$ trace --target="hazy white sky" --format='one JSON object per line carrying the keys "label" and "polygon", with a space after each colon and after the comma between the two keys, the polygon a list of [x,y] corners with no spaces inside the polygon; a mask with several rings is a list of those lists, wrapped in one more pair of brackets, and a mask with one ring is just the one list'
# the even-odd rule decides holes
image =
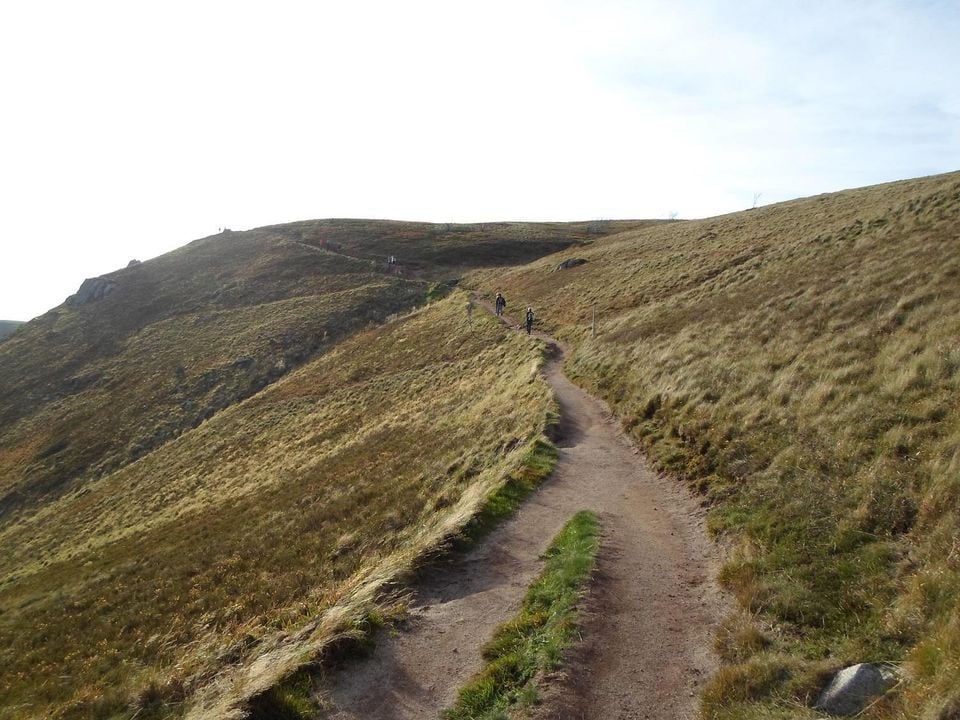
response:
{"label": "hazy white sky", "polygon": [[514,219],[553,220],[710,215],[749,207],[758,192],[761,204],[848,187],[960,169],[960,6],[958,2],[670,0],[324,2],[134,2],[11,0],[0,7],[0,319],[28,319],[59,303],[86,278],[151,257],[218,230],[321,217],[368,217],[446,221]]}

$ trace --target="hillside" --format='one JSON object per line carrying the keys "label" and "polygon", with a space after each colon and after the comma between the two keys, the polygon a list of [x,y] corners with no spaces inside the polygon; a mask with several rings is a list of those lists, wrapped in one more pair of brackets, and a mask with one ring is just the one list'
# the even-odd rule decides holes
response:
{"label": "hillside", "polygon": [[364,259],[381,266],[393,255],[398,274],[441,279],[455,277],[472,268],[523,264],[545,255],[562,250],[573,244],[582,244],[619,231],[658,224],[664,221],[606,220],[566,223],[494,222],[467,224],[356,220],[318,220],[272,226],[264,229],[294,241]]}
{"label": "hillside", "polygon": [[[859,661],[896,662],[907,679],[862,718],[960,718],[960,517],[956,500],[960,489],[960,173],[813,197],[709,219],[662,225],[615,235],[576,251],[557,254],[510,271],[474,272],[466,281],[488,296],[502,290],[514,308],[533,305],[544,328],[572,345],[566,372],[608,400],[626,427],[660,466],[690,481],[710,506],[710,528],[733,548],[722,578],[742,604],[717,641],[726,664],[703,698],[703,713],[710,718],[814,718],[807,707],[832,671]],[[561,261],[576,258],[586,262],[557,271]],[[589,330],[594,311],[598,320],[595,339]]]}
{"label": "hillside", "polygon": [[[262,654],[288,647],[290,656],[256,676],[265,687],[371,610],[374,591],[468,519],[494,489],[522,466],[544,423],[550,402],[544,385],[531,374],[538,352],[482,318],[467,326],[460,296],[409,314],[453,268],[493,265],[503,257],[536,257],[538,224],[510,224],[476,254],[433,268],[428,248],[415,274],[349,255],[344,250],[368,247],[371,256],[388,248],[394,225],[378,236],[371,221],[363,238],[322,249],[289,237],[316,223],[211,236],[166,255],[86,282],[67,303],[30,322],[0,346],[0,665],[4,667],[0,717],[114,717],[123,711],[141,718],[175,716],[214,678],[223,692],[203,695],[207,702],[238,702],[254,681],[247,674]],[[550,249],[600,237],[573,225],[565,240],[560,225],[549,226]],[[460,243],[454,226],[430,235],[437,246]],[[230,677],[247,689],[233,692]]]}
{"label": "hillside", "polygon": [[86,282],[70,301],[27,324],[0,346],[0,718],[224,717],[320,654],[333,640],[378,623],[389,608],[382,592],[469,520],[505,482],[543,464],[541,435],[555,402],[539,373],[542,348],[476,312],[468,323],[462,292],[443,299],[456,280],[488,297],[503,290],[514,312],[532,304],[541,327],[568,344],[565,372],[608,404],[657,466],[689,483],[709,510],[709,528],[730,552],[720,579],[740,602],[715,639],[723,664],[700,700],[706,719],[817,718],[810,705],[835,670],[857,662],[893,663],[903,675],[895,689],[860,716],[867,719],[960,718],[960,345],[960,173],[839,192],[698,221],[444,225],[352,220],[308,221],[204,238],[166,256]]}
{"label": "hillside", "polygon": [[20,321],[0,320],[0,339],[2,339],[14,332],[15,329],[24,323]]}
{"label": "hillside", "polygon": [[0,347],[0,511],[0,516],[70,489],[87,477],[98,477],[138,459],[236,401],[250,395],[348,333],[423,301],[425,286],[377,274],[362,262],[311,250],[256,232],[210,238],[148,262],[103,277],[116,288],[106,296],[76,306],[67,303],[30,322]]}
{"label": "hillside", "polygon": [[[370,610],[368,582],[386,579],[459,524],[520,461],[541,428],[549,405],[544,386],[530,381],[531,349],[488,322],[467,328],[459,304],[450,300],[381,329],[363,333],[245,402],[227,410],[146,457],[3,527],[0,539],[5,551],[0,568],[0,660],[13,683],[0,696],[0,706],[27,705],[26,717],[109,717],[139,696],[141,703],[182,700],[229,667],[247,667],[335,607],[357,619]],[[343,628],[330,624],[313,641],[317,648]],[[277,681],[285,669],[279,663],[264,682]],[[496,428],[485,420],[491,413],[500,419]]]}
{"label": "hillside", "polygon": [[[0,515],[69,489],[87,477],[97,477],[130,463],[233,403],[251,395],[352,332],[421,303],[435,280],[448,277],[451,269],[499,264],[505,259],[529,260],[546,252],[599,236],[605,229],[581,224],[502,223],[476,248],[471,241],[472,227],[362,221],[311,221],[240,233],[226,233],[197,241],[157,259],[86,281],[74,298],[29,323],[0,348]],[[370,259],[390,253],[405,263],[394,267]],[[318,228],[337,240],[332,246],[318,239]],[[446,258],[447,265],[430,264],[437,258]]]}

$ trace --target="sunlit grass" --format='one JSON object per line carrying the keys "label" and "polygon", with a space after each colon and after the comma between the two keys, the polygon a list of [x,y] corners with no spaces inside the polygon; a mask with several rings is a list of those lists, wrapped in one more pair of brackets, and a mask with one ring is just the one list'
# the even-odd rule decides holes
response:
{"label": "sunlit grass", "polygon": [[536,697],[535,677],[559,667],[564,651],[576,635],[577,606],[593,568],[599,544],[600,524],[595,514],[582,510],[568,522],[553,541],[545,554],[545,567],[529,589],[517,616],[499,627],[482,651],[486,666],[460,690],[455,705],[443,713],[444,720],[493,720],[507,717],[507,711],[516,707],[530,705]]}
{"label": "sunlit grass", "polygon": [[[2,527],[4,585],[0,591],[0,662],[5,670],[0,705],[18,709],[10,717],[111,717],[124,708],[141,707],[160,716],[182,714],[190,698],[218,674],[223,694],[203,694],[204,702],[219,708],[276,682],[375,607],[378,588],[408,571],[422,554],[463,528],[515,471],[546,451],[538,444],[553,401],[535,369],[541,357],[538,347],[479,316],[468,326],[460,298],[452,298],[346,341],[248,400],[226,410],[144,458]],[[267,651],[278,660],[261,666],[256,661]]]}
{"label": "sunlit grass", "polygon": [[[566,369],[577,381],[606,398],[658,466],[688,480],[712,506],[708,525],[734,549],[721,578],[757,627],[727,630],[722,644],[728,664],[706,696],[709,717],[806,717],[801,710],[829,669],[868,660],[905,662],[911,679],[867,714],[879,718],[937,717],[942,708],[960,706],[960,666],[946,658],[960,640],[955,619],[960,611],[960,514],[957,509],[960,438],[960,254],[956,253],[960,203],[960,177],[949,175],[807,199],[706,220],[679,223],[603,239],[580,254],[588,263],[562,273],[553,272],[558,255],[506,273],[472,275],[467,282],[487,292],[503,291],[515,305],[533,305],[545,327],[573,345]],[[596,308],[599,337],[591,339],[588,325]]]}

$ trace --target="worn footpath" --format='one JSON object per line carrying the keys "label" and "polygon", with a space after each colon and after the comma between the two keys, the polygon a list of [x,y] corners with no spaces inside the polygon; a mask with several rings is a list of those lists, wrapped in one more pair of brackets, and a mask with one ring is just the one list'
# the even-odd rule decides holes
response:
{"label": "worn footpath", "polygon": [[573,650],[565,673],[550,683],[538,715],[545,718],[621,720],[647,718],[666,720],[695,717],[698,690],[717,666],[710,647],[724,604],[716,584],[717,550],[706,536],[698,503],[682,485],[650,470],[604,404],[570,382],[562,373],[562,350],[546,337],[554,352],[544,371],[562,410],[557,470],[511,519],[490,534],[472,552],[424,572],[414,592],[410,619],[393,638],[381,638],[371,656],[346,662],[327,678],[328,717],[335,719],[393,720],[436,717],[455,700],[457,689],[482,665],[480,650],[498,625],[515,614],[527,588],[543,566],[539,556],[568,519],[582,508],[597,512],[603,528],[597,574],[582,620],[583,642]]}

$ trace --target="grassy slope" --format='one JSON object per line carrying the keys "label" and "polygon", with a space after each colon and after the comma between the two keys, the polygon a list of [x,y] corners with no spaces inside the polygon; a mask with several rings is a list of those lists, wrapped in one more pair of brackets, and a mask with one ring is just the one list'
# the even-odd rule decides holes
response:
{"label": "grassy slope", "polygon": [[[261,654],[292,637],[333,606],[347,607],[366,579],[393,575],[468,516],[521,459],[542,428],[550,402],[546,386],[534,373],[539,351],[485,318],[466,326],[460,298],[454,298],[378,329],[365,332],[144,458],[51,503],[40,512],[3,528],[0,543],[13,554],[4,554],[0,595],[0,663],[5,669],[0,701],[9,717],[107,717],[130,705],[131,697],[148,706],[187,694],[226,666],[250,667]],[[273,681],[290,668],[270,667]]]}
{"label": "grassy slope", "polygon": [[[619,225],[503,224],[482,240],[462,227],[367,221],[314,221],[205,238],[157,259],[104,276],[116,285],[111,295],[78,307],[64,305],[33,321],[0,346],[0,664],[0,717],[103,717],[139,702],[143,718],[199,689],[217,672],[227,700],[274,682],[367,610],[376,589],[486,502],[490,491],[537,452],[522,445],[542,427],[546,390],[530,376],[531,350],[482,321],[470,332],[462,324],[463,298],[376,332],[357,333],[423,301],[432,282],[471,266],[487,266],[598,237]],[[366,258],[397,251],[400,237],[408,263],[402,274]],[[318,225],[338,238],[327,250],[307,245]],[[272,643],[275,653],[265,674],[253,662]],[[324,608],[332,608],[320,623],[290,636]],[[503,430],[491,431],[489,417],[505,417]]]}
{"label": "grassy slope", "polygon": [[[498,223],[479,235],[473,226],[335,220],[304,222],[204,238],[151,261],[104,276],[117,285],[111,295],[79,307],[63,305],[24,326],[0,348],[0,517],[33,505],[132,462],[237,401],[251,395],[352,332],[422,302],[431,283],[456,270],[529,259],[635,223]],[[411,271],[402,273],[367,259],[384,257],[396,253]],[[316,249],[332,237],[336,253]]]}
{"label": "grassy slope", "polygon": [[[476,273],[469,281],[488,292],[503,290],[514,306],[533,304],[546,328],[572,342],[568,373],[609,400],[634,436],[649,447],[658,464],[690,479],[712,503],[712,529],[731,537],[737,546],[722,578],[741,600],[743,613],[731,620],[717,642],[727,663],[704,700],[708,717],[805,717],[803,708],[831,669],[858,660],[905,660],[911,679],[864,717],[954,717],[960,709],[960,520],[957,502],[960,483],[960,175],[952,174],[820,196],[725,216],[616,235],[578,253],[590,262],[568,271],[551,272],[561,255],[506,273]],[[598,337],[592,340],[588,329],[593,306],[598,314]]]}
{"label": "grassy slope", "polygon": [[78,307],[61,306],[26,325],[0,346],[0,518],[130,463],[236,401],[250,395],[351,332],[422,301],[427,286],[374,273],[365,263],[308,249],[257,231],[224,235],[197,242],[152,261],[109,275],[117,287],[109,297]]}

